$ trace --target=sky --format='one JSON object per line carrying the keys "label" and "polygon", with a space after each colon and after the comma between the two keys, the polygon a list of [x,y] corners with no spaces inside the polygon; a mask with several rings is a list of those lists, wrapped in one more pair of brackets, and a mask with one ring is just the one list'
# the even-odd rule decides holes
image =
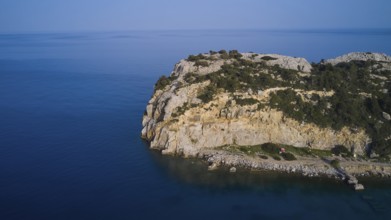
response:
{"label": "sky", "polygon": [[315,28],[320,29],[391,28],[391,0],[191,0],[60,0],[0,0],[0,32],[30,32],[83,31],[143,30],[172,30],[195,29],[310,29]]}

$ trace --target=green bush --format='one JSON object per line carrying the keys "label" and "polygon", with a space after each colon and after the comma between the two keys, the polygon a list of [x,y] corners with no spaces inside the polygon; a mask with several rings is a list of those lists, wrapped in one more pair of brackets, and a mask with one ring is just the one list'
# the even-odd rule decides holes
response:
{"label": "green bush", "polygon": [[203,103],[207,103],[213,100],[213,98],[216,92],[216,88],[213,86],[210,85],[206,87],[197,97],[198,98],[201,100],[202,100]]}
{"label": "green bush", "polygon": [[263,60],[268,61],[272,60],[276,60],[278,59],[270,56],[264,56],[260,58]]}
{"label": "green bush", "polygon": [[155,87],[155,91],[164,89],[165,87],[171,83],[171,80],[165,76],[164,75],[160,77],[156,83],[154,89]]}
{"label": "green bush", "polygon": [[196,55],[189,55],[187,59],[188,61],[195,62],[202,59],[206,59],[206,57],[204,55],[200,54]]}
{"label": "green bush", "polygon": [[267,159],[269,158],[265,155],[260,155],[259,157],[262,159]]}
{"label": "green bush", "polygon": [[384,140],[379,137],[375,137],[375,138],[371,145],[371,151],[372,151],[378,154],[382,157],[384,157],[391,154],[391,140]]}
{"label": "green bush", "polygon": [[342,154],[342,155],[346,155],[350,154],[350,152],[345,146],[341,145],[336,145],[335,147],[331,149],[331,151],[333,154],[338,156]]}
{"label": "green bush", "polygon": [[242,53],[241,55],[237,50],[232,50],[230,51],[229,52],[229,57],[234,59],[238,59],[242,57]]}
{"label": "green bush", "polygon": [[198,60],[196,61],[195,62],[195,66],[200,66],[205,67],[209,66],[209,65],[208,61],[204,60]]}
{"label": "green bush", "polygon": [[281,159],[282,158],[277,155],[272,155],[272,158],[275,160],[280,161]]}
{"label": "green bush", "polygon": [[340,161],[336,159],[335,159],[331,161],[330,160],[330,165],[335,168],[337,169],[340,168]]}
{"label": "green bush", "polygon": [[257,100],[253,98],[247,98],[243,99],[235,98],[236,104],[241,105],[239,106],[249,105],[253,105],[259,102],[257,101],[259,100]]}
{"label": "green bush", "polygon": [[261,149],[265,152],[271,154],[279,154],[280,150],[280,147],[279,149],[278,145],[271,143],[266,143],[261,145]]}
{"label": "green bush", "polygon": [[288,152],[284,152],[286,153],[281,153],[281,155],[285,160],[290,161],[297,160],[297,158],[292,154]]}
{"label": "green bush", "polygon": [[228,59],[231,57],[226,53],[222,53],[224,54],[220,54],[220,58],[223,59]]}

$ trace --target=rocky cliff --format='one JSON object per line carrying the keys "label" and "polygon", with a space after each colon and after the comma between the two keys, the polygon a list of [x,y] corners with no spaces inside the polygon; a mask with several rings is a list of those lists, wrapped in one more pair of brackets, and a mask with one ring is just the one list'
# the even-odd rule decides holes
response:
{"label": "rocky cliff", "polygon": [[[366,125],[371,123],[389,135],[389,120],[379,115],[391,113],[386,104],[371,112],[371,104],[365,104],[373,99],[379,100],[384,96],[388,104],[390,82],[390,57],[382,54],[368,53],[353,53],[318,64],[311,64],[304,59],[271,54],[240,53],[236,51],[221,51],[192,56],[179,62],[170,76],[160,78],[155,87],[154,93],[146,108],[143,120],[142,137],[150,142],[151,148],[158,149],[165,154],[177,154],[185,156],[196,156],[202,149],[230,145],[246,146],[262,144],[269,142],[318,149],[329,149],[341,144],[357,154],[364,154],[374,141],[374,132]],[[352,78],[351,84],[340,84],[350,80],[343,80],[346,68],[347,79]],[[335,77],[336,82],[330,80],[326,77],[333,77],[330,71],[340,74]],[[364,79],[369,86],[356,87]],[[352,61],[364,62],[364,64],[355,63],[346,67]],[[330,64],[339,66],[335,70]],[[357,74],[364,74],[361,79]],[[362,105],[362,110],[356,107]],[[386,137],[380,137],[387,142]],[[342,95],[346,100],[341,101]],[[344,87],[349,88],[346,92]]]}

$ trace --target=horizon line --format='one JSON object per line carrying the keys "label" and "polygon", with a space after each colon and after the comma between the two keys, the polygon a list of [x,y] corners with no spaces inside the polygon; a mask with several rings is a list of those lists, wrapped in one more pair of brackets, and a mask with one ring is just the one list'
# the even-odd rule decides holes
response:
{"label": "horizon line", "polygon": [[21,31],[23,30],[15,31],[0,31],[0,35],[17,34],[60,34],[83,33],[99,33],[122,32],[155,32],[162,31],[162,32],[166,31],[170,32],[171,31],[262,31],[277,32],[281,31],[282,32],[286,31],[295,32],[313,32],[324,33],[341,32],[341,33],[349,31],[349,32],[354,31],[391,31],[391,27],[369,27],[359,28],[355,27],[351,28],[340,27],[334,28],[322,28],[316,27],[318,28],[206,28],[184,29],[176,29],[172,28],[162,29],[128,29],[106,30],[51,30]]}

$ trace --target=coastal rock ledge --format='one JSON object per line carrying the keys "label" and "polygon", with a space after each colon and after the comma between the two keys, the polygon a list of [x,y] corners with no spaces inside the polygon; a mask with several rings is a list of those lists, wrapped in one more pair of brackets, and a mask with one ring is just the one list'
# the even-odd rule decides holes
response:
{"label": "coastal rock ledge", "polygon": [[[150,148],[161,150],[163,154],[181,155],[185,157],[198,156],[209,150],[215,150],[224,146],[252,146],[271,143],[317,150],[330,150],[338,146],[344,146],[353,155],[366,155],[370,154],[386,156],[390,138],[390,122],[382,115],[391,114],[388,104],[390,98],[391,64],[391,57],[384,54],[370,53],[351,53],[337,58],[310,64],[306,59],[272,54],[241,53],[234,51],[223,51],[188,56],[175,65],[174,70],[169,77],[162,76],[155,86],[154,94],[148,103],[142,122],[143,128],[141,134],[142,138],[150,142]],[[377,130],[367,129],[371,123]],[[387,133],[380,137],[377,133]],[[383,145],[377,144],[381,140]],[[374,102],[381,104],[375,106]]]}

